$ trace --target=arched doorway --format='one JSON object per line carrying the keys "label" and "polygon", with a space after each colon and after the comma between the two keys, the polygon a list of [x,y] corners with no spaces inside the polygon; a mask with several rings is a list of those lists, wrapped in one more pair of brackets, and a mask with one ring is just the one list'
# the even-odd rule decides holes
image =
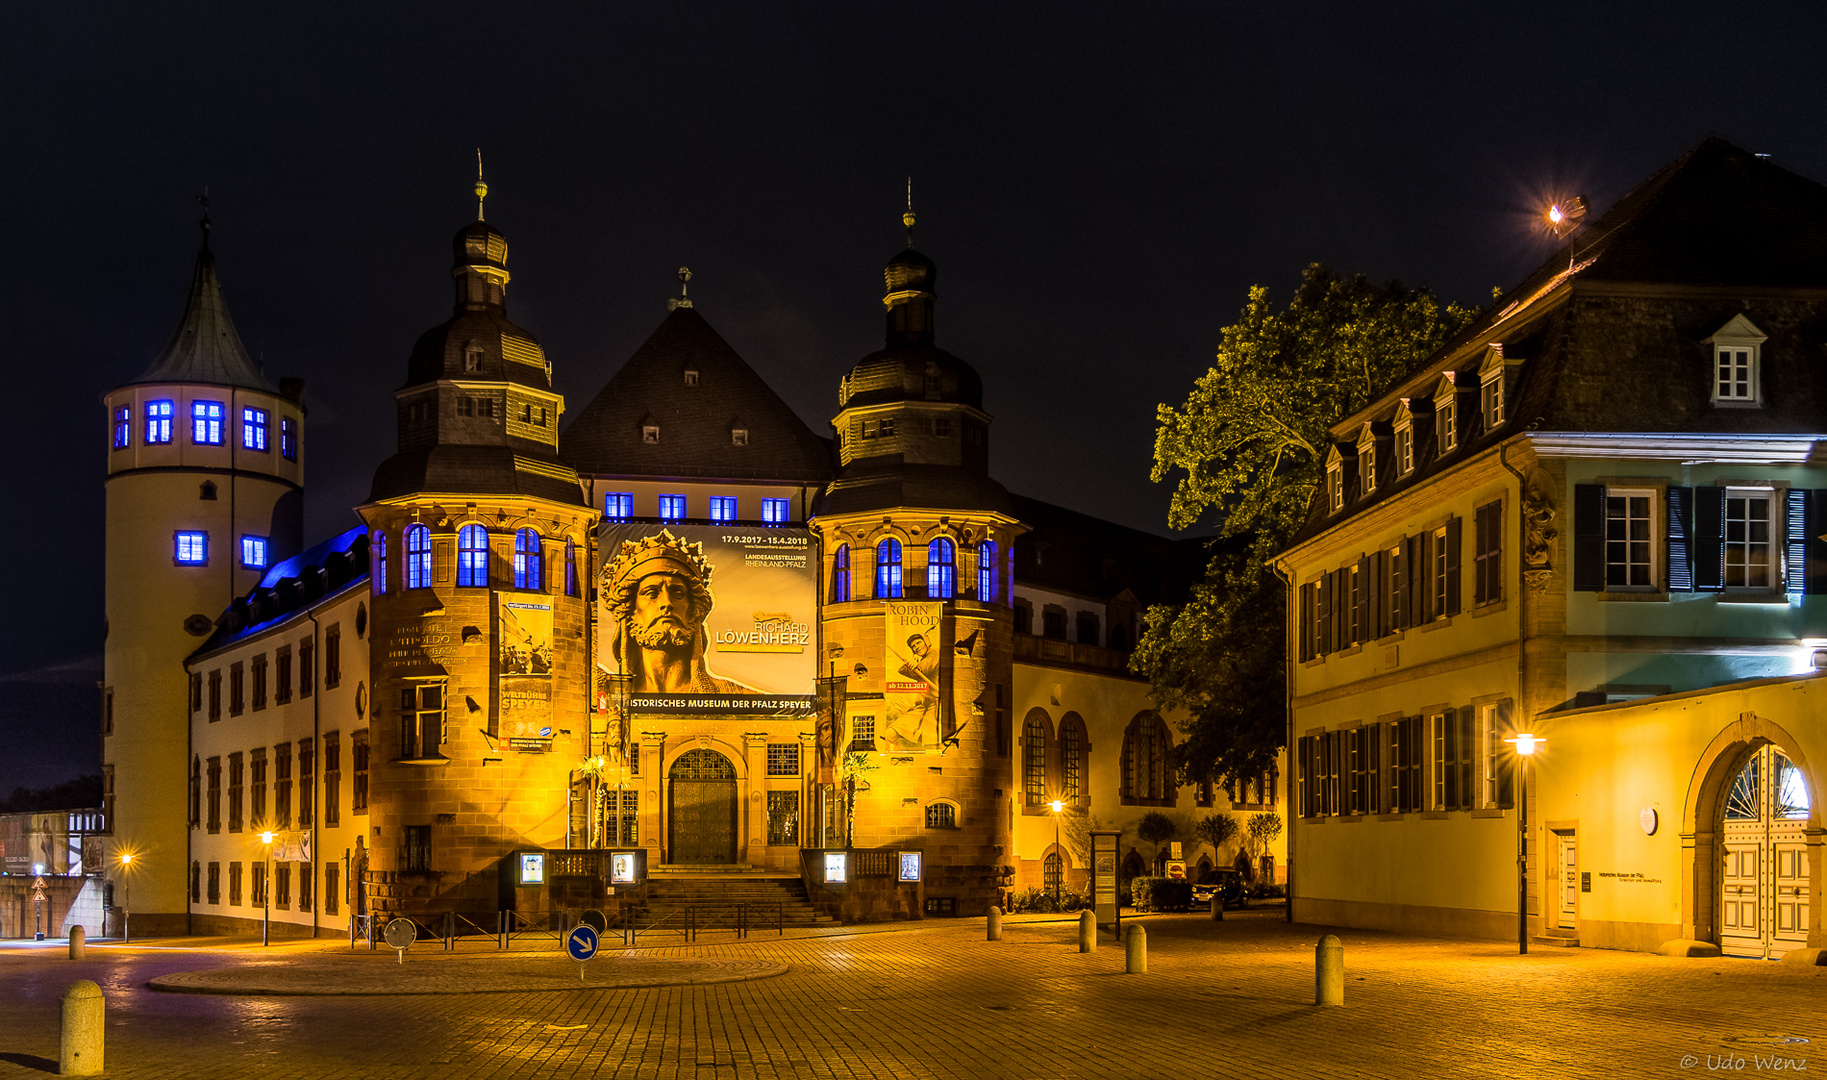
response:
{"label": "arched doorway", "polygon": [[736,862],[737,772],[728,758],[713,749],[701,748],[687,752],[675,761],[669,773],[670,802],[668,818],[670,862],[676,863],[727,864]]}
{"label": "arched doorway", "polygon": [[1811,886],[1804,831],[1809,814],[1811,795],[1802,772],[1779,747],[1766,743],[1751,751],[1741,764],[1721,801],[1720,833],[1723,847],[1723,866],[1720,878],[1720,946],[1725,955],[1775,959],[1807,944]]}

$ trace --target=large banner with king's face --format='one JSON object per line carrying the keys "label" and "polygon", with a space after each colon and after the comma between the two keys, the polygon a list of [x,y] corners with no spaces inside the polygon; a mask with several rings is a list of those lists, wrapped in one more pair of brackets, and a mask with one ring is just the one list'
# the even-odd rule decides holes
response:
{"label": "large banner with king's face", "polygon": [[814,711],[818,571],[810,532],[804,528],[604,522],[598,537],[604,569],[599,582],[599,692],[604,708],[620,700],[630,713],[804,715]]}

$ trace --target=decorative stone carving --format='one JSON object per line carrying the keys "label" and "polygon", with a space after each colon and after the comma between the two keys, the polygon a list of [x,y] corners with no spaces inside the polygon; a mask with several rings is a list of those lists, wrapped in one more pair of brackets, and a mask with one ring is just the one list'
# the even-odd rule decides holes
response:
{"label": "decorative stone carving", "polygon": [[1553,558],[1559,533],[1554,524],[1558,511],[1546,486],[1539,476],[1531,481],[1522,498],[1523,545],[1522,558],[1522,576],[1530,592],[1545,592],[1554,571]]}

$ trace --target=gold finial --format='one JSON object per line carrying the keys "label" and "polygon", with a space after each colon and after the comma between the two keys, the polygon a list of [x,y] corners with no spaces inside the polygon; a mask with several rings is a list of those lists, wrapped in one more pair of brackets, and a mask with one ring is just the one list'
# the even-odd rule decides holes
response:
{"label": "gold finial", "polygon": [[909,176],[907,182],[907,208],[902,219],[907,231],[907,247],[911,249],[913,245],[913,230],[916,219],[912,206],[911,193],[911,177]]}
{"label": "gold finial", "polygon": [[478,220],[484,220],[483,207],[488,188],[483,179],[483,170],[481,150],[477,148],[477,176],[474,188],[475,193],[478,199]]}
{"label": "gold finial", "polygon": [[679,308],[692,308],[692,303],[688,298],[688,284],[692,276],[690,269],[682,266],[677,269],[676,275],[681,287],[679,297],[669,301],[669,310],[675,310]]}

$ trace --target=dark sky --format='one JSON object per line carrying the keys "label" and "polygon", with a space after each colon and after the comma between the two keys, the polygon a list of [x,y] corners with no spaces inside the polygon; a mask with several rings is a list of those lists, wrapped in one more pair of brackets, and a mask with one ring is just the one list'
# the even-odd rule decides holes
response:
{"label": "dark sky", "polygon": [[1815,177],[1827,176],[1820,5],[1180,4],[104,4],[9,4],[0,16],[1,188],[9,199],[12,421],[0,427],[14,526],[3,533],[13,607],[0,666],[0,793],[92,770],[101,622],[103,391],[136,375],[163,345],[179,313],[197,243],[195,193],[209,186],[220,271],[239,332],[270,375],[307,379],[307,543],[347,526],[393,436],[391,398],[416,335],[449,316],[449,236],[472,218],[474,150],[484,149],[491,219],[511,241],[510,315],[540,338],[576,413],[663,318],[676,266],[690,265],[697,308],[818,432],[828,430],[840,374],[882,341],[880,264],[900,247],[903,185],[913,175],[920,248],[940,265],[939,340],[984,376],[995,474],[1012,490],[1162,532],[1167,491],[1148,483],[1155,404],[1181,401],[1255,282],[1287,294],[1306,262],[1424,284],[1460,302],[1483,303],[1547,254],[1529,215],[1546,195],[1586,193],[1597,208],[1712,133]]}

